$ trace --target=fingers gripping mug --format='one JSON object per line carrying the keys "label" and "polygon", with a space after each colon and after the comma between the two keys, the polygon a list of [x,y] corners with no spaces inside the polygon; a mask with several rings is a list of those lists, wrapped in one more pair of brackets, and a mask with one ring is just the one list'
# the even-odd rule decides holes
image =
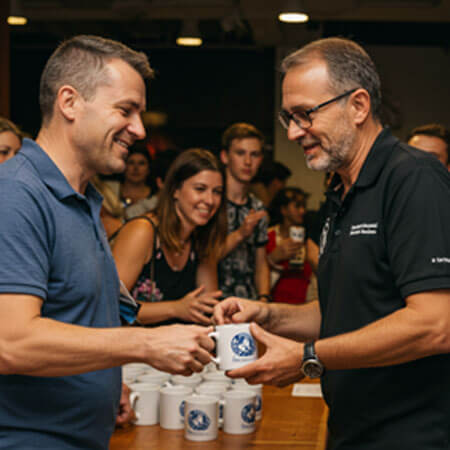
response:
{"label": "fingers gripping mug", "polygon": [[257,359],[257,348],[256,343],[250,331],[248,322],[244,324],[229,324],[216,326],[215,331],[209,334],[210,337],[214,337],[217,343],[216,348],[217,357],[211,359],[217,364],[221,370],[232,370],[243,366]]}

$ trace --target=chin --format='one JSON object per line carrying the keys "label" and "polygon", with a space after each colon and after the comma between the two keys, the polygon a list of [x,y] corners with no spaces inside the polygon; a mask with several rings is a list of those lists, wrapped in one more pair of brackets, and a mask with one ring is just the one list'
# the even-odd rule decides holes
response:
{"label": "chin", "polygon": [[306,164],[309,169],[316,171],[329,171],[330,162],[322,159],[317,159],[313,158],[311,159],[306,159]]}

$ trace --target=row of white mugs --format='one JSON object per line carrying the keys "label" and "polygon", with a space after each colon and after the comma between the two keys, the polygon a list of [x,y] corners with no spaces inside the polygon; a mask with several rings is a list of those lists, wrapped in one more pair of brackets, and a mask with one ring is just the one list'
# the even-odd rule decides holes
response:
{"label": "row of white mugs", "polygon": [[208,365],[201,374],[195,373],[190,376],[172,375],[158,370],[148,365],[140,363],[134,363],[123,366],[123,379],[132,388],[131,400],[137,416],[137,425],[152,425],[158,423],[165,429],[185,429],[185,434],[188,439],[195,440],[207,440],[214,439],[217,434],[217,428],[222,427],[226,433],[238,434],[251,433],[254,429],[254,420],[260,419],[262,415],[262,385],[248,385],[244,379],[233,380],[226,376],[224,372],[216,370],[215,365]]}
{"label": "row of white mugs", "polygon": [[225,375],[225,371],[217,370],[215,363],[211,363],[205,366],[202,372],[198,373],[194,373],[190,376],[174,375],[159,370],[149,365],[142,363],[132,363],[122,366],[122,373],[123,383],[130,384],[136,381],[154,383],[162,385],[167,382],[174,384],[182,384],[194,388],[203,381],[214,381],[229,384],[233,384],[235,381]]}
{"label": "row of white mugs", "polygon": [[162,386],[152,383],[138,382],[130,385],[132,392],[130,398],[137,417],[136,425],[153,425],[159,423],[162,428],[173,430],[185,429],[185,438],[190,440],[201,441],[216,439],[219,427],[223,427],[224,432],[232,434],[245,434],[253,432],[255,428],[255,420],[261,417],[262,411],[262,386],[246,386],[242,383],[236,383],[229,389],[225,383],[204,382],[197,386],[194,391],[190,386],[180,385],[168,385]]}

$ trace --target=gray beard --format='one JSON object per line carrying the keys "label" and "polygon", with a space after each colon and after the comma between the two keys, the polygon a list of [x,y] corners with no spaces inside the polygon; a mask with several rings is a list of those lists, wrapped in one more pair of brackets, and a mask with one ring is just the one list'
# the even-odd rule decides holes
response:
{"label": "gray beard", "polygon": [[349,157],[352,152],[353,145],[355,140],[355,136],[349,132],[342,135],[337,143],[332,146],[334,147],[326,148],[321,146],[323,153],[319,160],[305,156],[307,168],[317,171],[335,171],[341,167],[349,161]]}

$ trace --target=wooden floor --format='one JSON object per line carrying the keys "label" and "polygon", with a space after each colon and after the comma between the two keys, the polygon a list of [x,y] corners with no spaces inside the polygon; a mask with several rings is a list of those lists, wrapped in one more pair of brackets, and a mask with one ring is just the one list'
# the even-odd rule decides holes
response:
{"label": "wooden floor", "polygon": [[257,422],[257,428],[254,433],[247,435],[231,435],[219,431],[218,440],[203,442],[192,442],[185,439],[183,430],[176,431],[160,429],[159,425],[149,426],[129,426],[124,429],[116,430],[111,440],[110,450],[157,450],[200,449],[217,450],[215,449],[238,450],[242,449],[287,450],[301,449],[308,450],[325,450],[326,444],[326,422],[328,413],[324,401],[320,398],[291,397],[292,385],[282,389],[265,386],[263,393],[263,415],[262,420]]}

